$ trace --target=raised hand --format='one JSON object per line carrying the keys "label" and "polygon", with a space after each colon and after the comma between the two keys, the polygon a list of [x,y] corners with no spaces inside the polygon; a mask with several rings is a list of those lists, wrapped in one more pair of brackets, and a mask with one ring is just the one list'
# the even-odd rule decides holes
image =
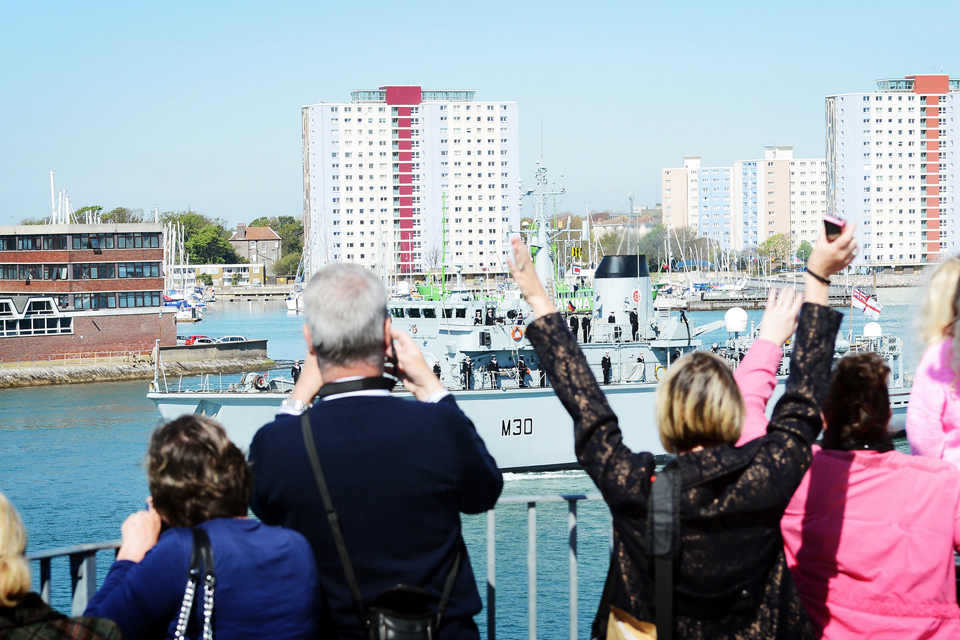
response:
{"label": "raised hand", "polygon": [[122,542],[116,557],[117,560],[128,560],[134,562],[140,562],[148,551],[157,543],[161,528],[161,519],[158,513],[153,509],[152,500],[148,499],[148,510],[144,510],[133,513],[124,521],[121,528]]}
{"label": "raised hand", "polygon": [[821,229],[818,240],[807,262],[807,274],[805,280],[805,297],[808,302],[823,305],[829,305],[829,291],[826,279],[848,266],[857,254],[858,246],[854,236],[856,224],[852,223],[846,225],[841,235],[831,242],[826,239],[825,231]]}
{"label": "raised hand", "polygon": [[556,312],[556,308],[537,276],[529,251],[519,236],[514,236],[511,241],[513,252],[513,257],[508,257],[507,261],[513,277],[525,299],[531,306],[534,316],[539,317]]}
{"label": "raised hand", "polygon": [[798,315],[803,302],[803,295],[796,293],[794,288],[783,288],[770,290],[766,307],[761,323],[759,333],[759,339],[763,339],[778,345],[782,345],[795,333],[798,322]]}
{"label": "raised hand", "polygon": [[846,225],[841,235],[831,242],[826,239],[825,231],[821,229],[817,242],[808,259],[808,270],[820,276],[827,277],[839,272],[851,263],[857,254],[858,244],[854,236],[856,224],[852,223]]}
{"label": "raised hand", "polygon": [[442,385],[426,361],[420,349],[409,335],[399,329],[391,329],[391,335],[397,359],[397,370],[394,372],[401,381],[406,389],[412,393],[418,400],[423,401],[433,393],[442,389]]}

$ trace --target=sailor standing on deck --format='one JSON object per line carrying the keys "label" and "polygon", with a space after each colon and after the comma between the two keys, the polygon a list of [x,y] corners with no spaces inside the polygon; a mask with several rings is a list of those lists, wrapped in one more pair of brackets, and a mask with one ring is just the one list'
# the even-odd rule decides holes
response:
{"label": "sailor standing on deck", "polygon": [[470,357],[466,356],[461,364],[461,371],[463,378],[463,386],[465,390],[470,390],[472,387],[472,363]]}
{"label": "sailor standing on deck", "polygon": [[581,323],[582,330],[583,336],[583,342],[586,343],[589,341],[589,332],[591,324],[591,319],[589,315],[585,315]]}
{"label": "sailor standing on deck", "polygon": [[632,333],[632,340],[635,341],[638,339],[638,330],[639,326],[638,315],[637,310],[634,308],[630,310],[629,316],[629,320],[631,325]]}
{"label": "sailor standing on deck", "polygon": [[298,380],[302,370],[302,368],[299,360],[294,362],[294,363],[291,369],[291,375],[294,383],[296,383]]}
{"label": "sailor standing on deck", "polygon": [[569,323],[571,331],[576,339],[579,329],[579,319],[576,314],[572,314],[569,318]]}
{"label": "sailor standing on deck", "polygon": [[500,368],[496,358],[496,356],[492,356],[491,360],[487,367],[487,371],[489,372],[491,381],[491,387],[497,389],[495,388],[499,388],[499,372]]}
{"label": "sailor standing on deck", "polygon": [[439,361],[435,361],[433,368],[433,372],[436,376],[438,380],[441,378],[442,370]]}
{"label": "sailor standing on deck", "polygon": [[601,366],[603,373],[603,385],[609,385],[611,376],[612,363],[610,358],[609,351],[605,351],[603,356],[601,360]]}

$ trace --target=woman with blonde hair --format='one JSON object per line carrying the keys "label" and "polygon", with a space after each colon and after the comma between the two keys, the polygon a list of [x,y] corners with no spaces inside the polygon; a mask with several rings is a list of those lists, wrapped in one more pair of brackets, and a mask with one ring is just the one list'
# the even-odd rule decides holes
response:
{"label": "woman with blonde hair", "polygon": [[514,239],[513,275],[536,318],[526,332],[573,422],[577,460],[598,486],[612,512],[614,536],[610,567],[591,637],[613,638],[626,620],[639,628],[656,621],[658,637],[759,639],[815,637],[786,564],[779,521],[812,460],[811,446],[822,429],[819,407],[828,392],[835,337],[843,316],[828,307],[828,277],[846,267],[857,253],[852,224],[832,243],[821,237],[809,258],[803,307],[789,295],[779,302],[800,316],[786,391],[776,408],[765,436],[737,448],[745,412],[744,400],[728,367],[718,356],[701,351],[677,359],[657,392],[657,421],[664,447],[678,456],[659,473],[652,452],[633,453],[623,442],[617,420],[584,357],[536,275],[529,254],[519,238]]}
{"label": "woman with blonde hair", "polygon": [[954,257],[941,264],[935,271],[926,288],[920,315],[919,333],[927,348],[916,371],[907,413],[906,431],[912,454],[946,460],[960,468],[960,398],[957,393],[960,379],[960,257]]}
{"label": "woman with blonde hair", "polygon": [[26,532],[18,513],[5,496],[0,492],[0,638],[12,640],[45,639],[60,639],[119,640],[120,632],[116,625],[108,620],[93,618],[69,618],[53,610],[43,602],[39,595],[30,591],[31,573],[24,555],[27,539]]}

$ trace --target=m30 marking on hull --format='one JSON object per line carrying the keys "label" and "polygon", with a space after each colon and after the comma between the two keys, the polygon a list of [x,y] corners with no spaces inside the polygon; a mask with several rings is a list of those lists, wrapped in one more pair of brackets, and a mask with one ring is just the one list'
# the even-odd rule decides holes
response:
{"label": "m30 marking on hull", "polygon": [[533,435],[533,418],[516,418],[514,419],[503,419],[501,425],[501,435],[506,436]]}

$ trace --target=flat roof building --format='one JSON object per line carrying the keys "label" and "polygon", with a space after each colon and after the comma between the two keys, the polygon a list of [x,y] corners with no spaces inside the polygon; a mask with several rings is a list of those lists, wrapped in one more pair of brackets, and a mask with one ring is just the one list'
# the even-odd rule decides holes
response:
{"label": "flat roof building", "polygon": [[877,91],[833,95],[825,98],[829,207],[832,212],[857,224],[861,250],[855,264],[868,267],[920,266],[941,261],[944,255],[956,251],[955,157],[957,134],[954,124],[960,81],[942,73],[877,80]]}
{"label": "flat roof building", "polygon": [[505,261],[508,233],[519,229],[519,165],[518,108],[517,102],[475,101],[475,91],[429,91],[417,86],[386,86],[379,89],[352,91],[350,103],[317,103],[302,107],[305,233],[310,272],[336,260],[367,265],[383,276],[422,274],[446,265],[448,269],[476,275],[502,275],[509,271]]}

